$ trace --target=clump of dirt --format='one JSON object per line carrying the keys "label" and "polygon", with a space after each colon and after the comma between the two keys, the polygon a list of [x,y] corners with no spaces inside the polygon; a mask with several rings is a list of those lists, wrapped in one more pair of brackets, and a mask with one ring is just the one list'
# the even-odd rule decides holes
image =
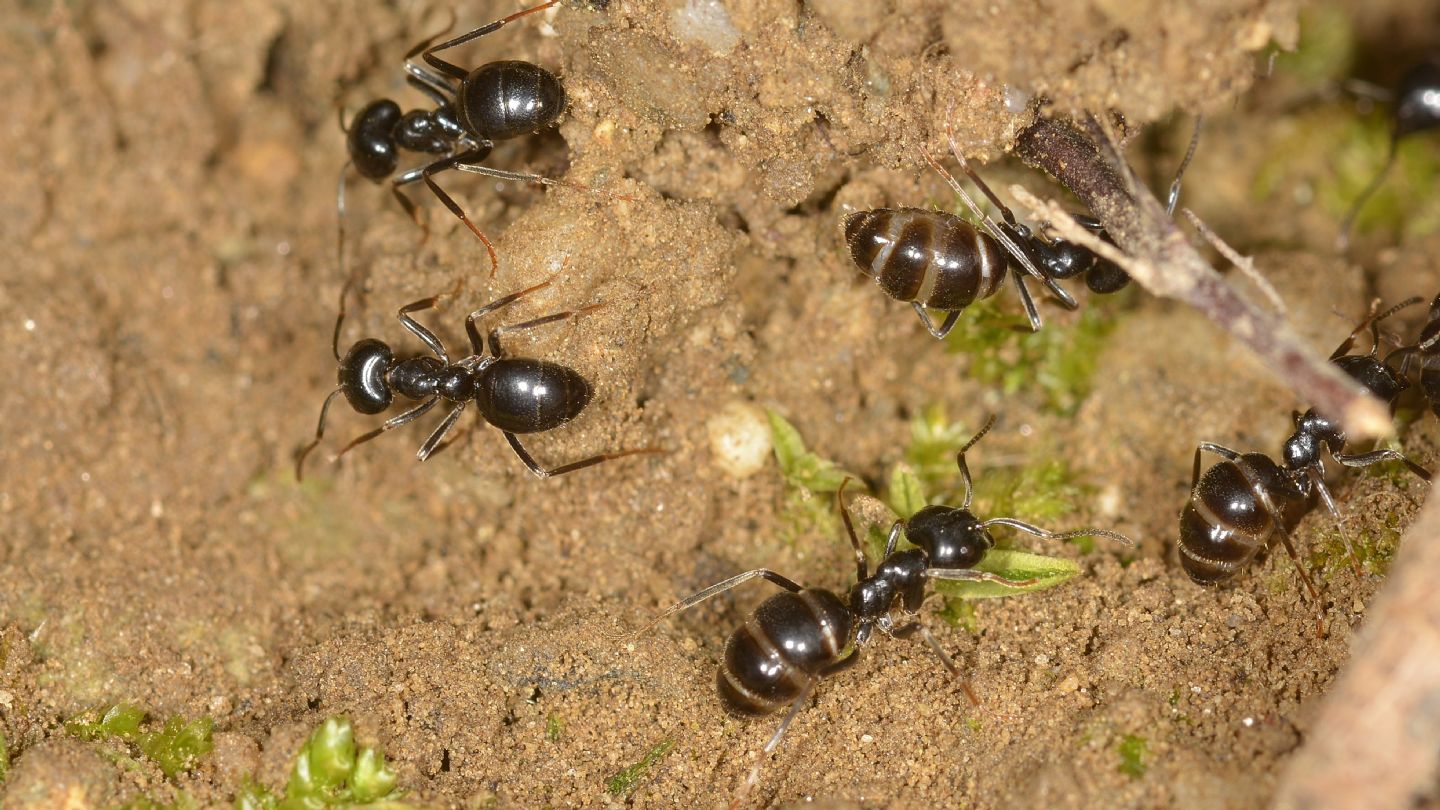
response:
{"label": "clump of dirt", "polygon": [[[380,187],[349,178],[346,257],[356,278],[340,343],[371,335],[419,353],[393,314],[402,304],[455,291],[421,318],[452,348],[466,345],[463,315],[498,297],[553,277],[552,284],[499,313],[497,325],[600,304],[579,317],[506,336],[507,350],[570,364],[595,385],[596,400],[572,425],[525,441],[545,466],[619,449],[659,448],[546,482],[534,479],[483,422],[424,465],[413,458],[433,421],[397,429],[329,464],[327,457],[376,424],[337,405],[302,485],[292,468],[335,377],[328,345],[344,278],[335,253],[335,181],[345,150],[334,112],[384,96],[425,104],[404,81],[402,54],[444,25],[447,7],[248,1],[226,5],[134,2],[22,6],[0,39],[16,137],[0,158],[10,189],[0,207],[0,339],[14,394],[0,401],[7,457],[0,493],[0,787],[5,807],[232,801],[251,778],[278,790],[308,732],[329,715],[351,716],[365,744],[383,748],[411,802],[456,806],[715,805],[728,802],[776,723],[727,717],[712,690],[725,638],[765,594],[750,585],[653,628],[645,625],[664,604],[742,570],[764,567],[837,592],[849,587],[854,557],[832,521],[799,522],[775,465],[743,478],[713,457],[709,423],[738,402],[783,413],[815,451],[879,488],[923,417],[937,409],[972,432],[991,411],[1002,417],[972,461],[979,477],[1062,457],[1082,497],[1045,525],[1116,527],[1141,541],[1134,550],[1015,539],[1016,546],[1079,560],[1085,575],[1055,590],[981,603],[958,625],[927,619],[980,696],[977,708],[921,644],[878,637],[856,668],[822,685],[762,774],[750,801],[943,806],[961,794],[976,806],[1260,805],[1335,671],[1380,579],[1384,553],[1358,578],[1338,557],[1327,517],[1308,517],[1297,536],[1324,587],[1320,606],[1305,599],[1283,554],[1214,591],[1193,586],[1173,562],[1173,535],[1198,440],[1274,452],[1298,403],[1199,318],[1139,294],[1081,300],[1108,323],[1088,396],[1072,414],[1035,386],[980,382],[964,346],[946,348],[854,270],[838,232],[845,212],[878,205],[955,205],[922,153],[942,154],[947,125],[971,158],[998,159],[1038,110],[1115,110],[1135,126],[1199,107],[1216,112],[1201,153],[1236,154],[1250,124],[1280,114],[1233,104],[1262,68],[1264,47],[1293,41],[1293,2],[1169,4],[1163,14],[1109,2],[1048,11],[1022,4],[961,9],[932,0],[862,4],[689,0],[566,4],[518,21],[454,54],[460,64],[527,58],[562,74],[571,106],[559,130],[499,145],[487,163],[582,183],[549,189],[446,173],[437,177],[496,242],[501,265],[422,188],[412,187],[428,237]],[[1414,280],[1435,244],[1420,238],[1346,264],[1313,243],[1258,258],[1300,327],[1326,351],[1348,332],[1372,295],[1434,294]],[[194,771],[171,778],[117,742],[71,740],[64,719],[118,702],[215,722],[214,748]],[[1287,197],[1242,218],[1245,164],[1220,161],[1192,174],[1190,202],[1244,250],[1315,210]],[[1411,516],[1424,488],[1380,471],[1338,483],[1348,531],[1377,547]],[[1436,427],[1427,418],[1405,429],[1404,450],[1423,464],[1436,464]],[[1028,170],[991,164],[986,177],[1055,191]],[[469,28],[516,10],[516,6],[458,9]],[[1076,329],[1080,316],[1044,302],[1047,329]],[[1134,158],[1168,176],[1176,149]],[[1387,327],[1411,335],[1419,307]]]}

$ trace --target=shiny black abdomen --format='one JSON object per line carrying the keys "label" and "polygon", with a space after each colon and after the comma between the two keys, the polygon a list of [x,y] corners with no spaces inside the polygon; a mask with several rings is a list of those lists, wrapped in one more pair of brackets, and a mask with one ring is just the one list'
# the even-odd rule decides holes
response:
{"label": "shiny black abdomen", "polygon": [[853,623],[848,609],[834,593],[818,589],[805,589],[798,593],[784,592],[776,594],[762,603],[749,620],[730,637],[717,679],[717,687],[723,702],[732,712],[749,715],[768,714],[790,703],[823,669],[839,660],[849,641]]}
{"label": "shiny black abdomen", "polygon": [[525,358],[505,358],[491,363],[478,373],[474,394],[476,402],[486,420],[499,429],[517,434],[547,431],[563,424],[578,416],[589,402],[593,393],[589,384],[579,373],[565,366],[541,360]]}
{"label": "shiny black abdomen", "polygon": [[1270,539],[1276,528],[1275,521],[1259,500],[1256,491],[1263,491],[1279,514],[1286,530],[1293,528],[1313,505],[1313,492],[1300,490],[1274,461],[1260,453],[1243,454],[1237,461],[1226,460],[1214,465],[1201,476],[1180,516],[1179,553],[1182,566],[1192,580],[1202,584],[1215,584],[1229,580],[1254,558]]}
{"label": "shiny black abdomen", "polygon": [[349,349],[339,363],[337,374],[338,382],[349,405],[360,414],[372,415],[384,412],[390,405],[394,396],[387,382],[387,374],[393,364],[394,358],[392,350],[383,341],[367,338],[357,342]]}
{"label": "shiny black abdomen", "polygon": [[892,298],[942,310],[957,311],[998,291],[1008,266],[1007,252],[990,236],[960,217],[945,213],[912,208],[883,208],[853,213],[845,219],[845,237],[853,262]]}
{"label": "shiny black abdomen", "polygon": [[458,107],[465,126],[479,137],[494,141],[509,139],[542,130],[555,124],[566,107],[566,95],[563,85],[556,76],[540,66],[522,61],[498,61],[483,65],[470,73],[463,82],[458,94]]}
{"label": "shiny black abdomen", "polygon": [[363,107],[352,120],[347,136],[347,145],[350,158],[357,171],[366,178],[377,181],[392,175],[398,166],[399,152],[393,133],[402,116],[402,110],[396,102],[386,99],[379,99]]}

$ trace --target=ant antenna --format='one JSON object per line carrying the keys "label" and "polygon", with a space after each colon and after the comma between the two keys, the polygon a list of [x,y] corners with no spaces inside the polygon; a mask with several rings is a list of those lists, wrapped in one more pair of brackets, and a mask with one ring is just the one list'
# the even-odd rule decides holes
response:
{"label": "ant antenna", "polygon": [[1203,120],[1203,115],[1197,114],[1191,139],[1186,152],[1178,168],[1174,179],[1169,189],[1166,208],[1167,217],[1173,216],[1180,195],[1183,176],[1197,149],[1200,137]]}
{"label": "ant antenna", "polygon": [[991,413],[981,429],[958,450],[956,460],[965,485],[966,491],[961,509],[968,510],[971,506],[973,495],[973,480],[965,460],[965,453],[970,449],[984,436],[988,433],[997,420],[996,414]]}

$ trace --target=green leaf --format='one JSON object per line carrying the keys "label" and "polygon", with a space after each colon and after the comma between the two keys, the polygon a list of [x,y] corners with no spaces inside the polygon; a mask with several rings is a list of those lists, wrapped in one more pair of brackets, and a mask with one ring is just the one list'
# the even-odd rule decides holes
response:
{"label": "green leaf", "polygon": [[908,519],[928,504],[923,484],[910,466],[899,462],[891,471],[885,495],[885,503],[901,518]]}
{"label": "green leaf", "polygon": [[606,782],[606,791],[612,795],[621,796],[629,794],[647,770],[674,747],[673,741],[665,740],[647,752],[640,761],[622,770]]}
{"label": "green leaf", "polygon": [[2,786],[8,774],[9,764],[9,752],[3,728],[0,728],[0,784]]}
{"label": "green leaf", "polygon": [[1116,748],[1121,760],[1118,771],[1133,778],[1140,778],[1145,774],[1147,767],[1145,762],[1148,746],[1146,739],[1137,735],[1126,734]]}
{"label": "green leaf", "polygon": [[356,748],[351,722],[344,717],[330,717],[312,734],[308,745],[309,775],[313,784],[322,790],[337,791],[344,785],[356,763]]}
{"label": "green leaf", "polygon": [[822,458],[808,450],[797,430],[777,412],[766,409],[771,429],[775,454],[784,478],[791,486],[802,487],[816,493],[835,492],[846,478],[857,478],[836,466],[832,461]]}
{"label": "green leaf", "polygon": [[1079,566],[1071,560],[1043,556],[1020,551],[996,548],[989,551],[974,569],[1013,580],[1036,579],[1034,583],[1021,586],[1012,586],[994,582],[935,580],[935,590],[945,596],[969,599],[997,598],[1046,589],[1061,583],[1079,574]]}
{"label": "green leaf", "polygon": [[88,711],[66,721],[64,725],[67,733],[85,740],[114,738],[129,739],[135,736],[146,716],[145,710],[131,704],[121,703],[111,707],[100,717],[96,720],[94,711]]}
{"label": "green leaf", "polygon": [[257,782],[252,778],[247,778],[244,782],[240,791],[236,797],[233,806],[234,810],[274,810],[277,803],[276,797],[263,785]]}

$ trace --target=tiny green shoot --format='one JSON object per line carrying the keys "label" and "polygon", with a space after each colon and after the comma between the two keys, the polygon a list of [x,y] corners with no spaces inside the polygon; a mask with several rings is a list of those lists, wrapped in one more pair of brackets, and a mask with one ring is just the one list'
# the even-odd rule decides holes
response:
{"label": "tiny green shoot", "polygon": [[558,715],[552,714],[546,717],[544,735],[547,741],[552,742],[558,742],[562,737],[564,730],[564,723]]}
{"label": "tiny green shoot", "polygon": [[1140,778],[1145,774],[1147,767],[1145,762],[1148,746],[1146,739],[1136,735],[1128,734],[1123,736],[1117,748],[1120,761],[1118,769],[1121,773],[1134,778]]}
{"label": "tiny green shoot", "polygon": [[808,450],[798,431],[778,413],[772,410],[767,410],[772,436],[774,451],[784,479],[791,487],[802,487],[814,493],[824,493],[835,492],[846,478],[856,478],[829,461]]}
{"label": "tiny green shoot", "polygon": [[616,796],[628,795],[647,771],[673,748],[674,742],[667,739],[651,749],[636,763],[622,770],[609,779],[606,784],[606,789],[609,794]]}
{"label": "tiny green shoot", "polygon": [[119,703],[101,712],[94,710],[77,715],[64,723],[66,733],[84,740],[119,739],[134,745],[141,753],[156,763],[167,777],[172,778],[195,767],[199,759],[213,750],[213,721],[208,716],[189,720],[176,715],[167,719],[159,731],[141,731],[148,713],[133,704]]}
{"label": "tiny green shoot", "polygon": [[9,753],[6,739],[4,729],[0,727],[0,785],[3,785],[8,775],[9,763]]}

